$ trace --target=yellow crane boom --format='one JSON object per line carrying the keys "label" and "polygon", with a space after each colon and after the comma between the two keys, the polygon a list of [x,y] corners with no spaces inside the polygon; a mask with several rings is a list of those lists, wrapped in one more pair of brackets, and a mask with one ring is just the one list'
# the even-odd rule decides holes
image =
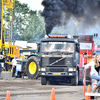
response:
{"label": "yellow crane boom", "polygon": [[0,4],[1,11],[0,12],[1,16],[0,21],[1,19],[1,30],[0,45],[0,50],[1,54],[5,57],[3,58],[11,57],[9,58],[14,58],[14,55],[18,56],[16,57],[18,58],[20,54],[19,52],[20,50],[19,51],[19,46],[16,46],[12,45],[12,31],[13,17],[13,13],[15,2],[15,0],[0,0],[1,3]]}

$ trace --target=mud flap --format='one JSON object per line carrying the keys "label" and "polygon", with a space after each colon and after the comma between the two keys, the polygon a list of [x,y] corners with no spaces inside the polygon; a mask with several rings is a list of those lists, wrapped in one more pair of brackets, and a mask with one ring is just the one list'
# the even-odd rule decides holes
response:
{"label": "mud flap", "polygon": [[84,67],[79,67],[79,85],[84,85]]}

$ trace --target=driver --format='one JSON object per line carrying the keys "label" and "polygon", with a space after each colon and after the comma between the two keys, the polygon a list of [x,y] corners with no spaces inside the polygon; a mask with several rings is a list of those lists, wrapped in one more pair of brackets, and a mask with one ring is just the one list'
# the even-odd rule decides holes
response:
{"label": "driver", "polygon": [[65,50],[70,51],[74,51],[74,48],[72,44],[68,45],[67,43],[67,48],[65,48]]}
{"label": "driver", "polygon": [[48,51],[52,50],[52,45],[51,44],[47,44],[45,47],[44,51]]}

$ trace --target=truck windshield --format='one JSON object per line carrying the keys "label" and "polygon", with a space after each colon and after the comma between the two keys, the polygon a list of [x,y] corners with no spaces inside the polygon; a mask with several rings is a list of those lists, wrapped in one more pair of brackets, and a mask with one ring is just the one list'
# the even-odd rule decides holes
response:
{"label": "truck windshield", "polygon": [[41,43],[41,47],[40,51],[43,52],[57,52],[55,51],[64,52],[69,52],[73,53],[74,51],[74,43],[66,42],[43,42]]}
{"label": "truck windshield", "polygon": [[80,43],[80,49],[83,50],[92,50],[92,43]]}

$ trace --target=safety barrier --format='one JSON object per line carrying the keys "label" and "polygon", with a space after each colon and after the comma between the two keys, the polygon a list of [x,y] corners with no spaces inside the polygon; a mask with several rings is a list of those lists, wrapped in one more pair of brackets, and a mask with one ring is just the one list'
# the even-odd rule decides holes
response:
{"label": "safety barrier", "polygon": [[7,91],[6,99],[4,100],[11,100],[10,95],[10,91]]}
{"label": "safety barrier", "polygon": [[52,90],[50,100],[56,100],[55,97],[55,89],[53,87]]}
{"label": "safety barrier", "polygon": [[85,97],[86,87],[86,82],[93,82],[89,80],[86,80],[86,70],[85,68],[84,75],[84,95]]}

